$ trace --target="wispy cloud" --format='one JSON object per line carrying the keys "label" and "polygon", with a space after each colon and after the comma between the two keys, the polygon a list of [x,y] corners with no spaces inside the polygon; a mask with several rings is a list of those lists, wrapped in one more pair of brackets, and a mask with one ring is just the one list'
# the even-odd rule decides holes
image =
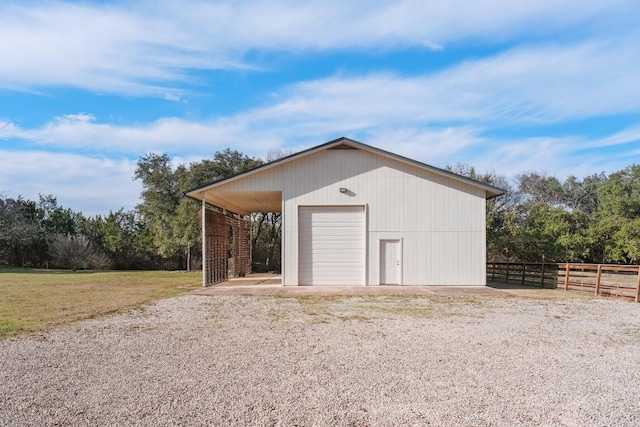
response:
{"label": "wispy cloud", "polygon": [[85,215],[103,214],[111,210],[116,210],[122,207],[129,209],[136,205],[141,188],[140,183],[132,180],[136,162],[124,158],[120,160],[71,154],[39,151],[14,151],[0,150],[0,193],[10,197],[22,196],[32,200],[37,200],[38,194],[52,194],[57,197],[60,204],[66,207],[74,207],[83,206]]}
{"label": "wispy cloud", "polygon": [[59,148],[90,153],[120,154],[129,156],[152,152],[169,152],[180,155],[198,153],[205,155],[230,146],[241,145],[247,153],[251,154],[279,146],[285,139],[273,137],[278,131],[274,128],[262,133],[259,129],[251,129],[250,124],[240,118],[233,118],[199,122],[176,118],[163,118],[147,123],[125,126],[98,122],[93,116],[82,114],[70,114],[53,120],[38,128],[28,129],[22,128],[12,123],[0,122],[0,145],[4,139],[6,146],[12,140],[20,140],[30,144],[39,149]]}
{"label": "wispy cloud", "polygon": [[415,77],[407,77],[390,74],[375,74],[350,78],[335,77],[299,84],[293,87],[283,101],[255,113],[255,119],[270,121],[286,121],[297,115],[302,120],[325,120],[330,127],[340,127],[351,121],[355,127],[378,123],[382,120],[399,124],[409,122],[499,121],[503,123],[522,122],[555,122],[589,117],[597,115],[640,111],[640,52],[636,47],[640,37],[633,37],[620,43],[596,42],[565,46],[543,46],[513,50],[485,59],[463,63],[437,73]]}
{"label": "wispy cloud", "polygon": [[588,33],[612,32],[611,28],[600,28],[599,23],[603,17],[615,15],[621,32],[633,27],[631,17],[640,12],[636,1],[624,0],[597,1],[571,0],[509,1],[489,0],[481,2],[453,1],[349,2],[335,0],[302,2],[279,0],[267,2],[241,0],[233,2],[192,1],[188,2],[146,1],[130,3],[102,4],[58,2],[11,2],[4,5],[0,13],[0,87],[21,90],[38,90],[52,85],[74,87],[105,93],[121,93],[176,98],[186,89],[179,83],[196,82],[192,70],[259,68],[263,65],[248,60],[252,52],[296,52],[359,49],[381,50],[409,46],[440,49],[450,44],[472,39],[499,42],[511,38],[541,36],[550,31],[572,28]]}
{"label": "wispy cloud", "polygon": [[[118,94],[148,106],[153,103],[135,96],[151,96],[195,107],[157,110],[120,124],[105,116],[108,109],[72,101],[42,122],[9,116],[0,120],[0,191],[32,198],[52,192],[67,206],[88,206],[86,214],[135,205],[140,186],[131,179],[137,157],[148,152],[167,152],[179,163],[205,158],[228,146],[257,157],[274,148],[297,150],[343,135],[438,166],[462,162],[508,175],[539,169],[561,176],[618,170],[640,155],[640,122],[633,120],[640,111],[640,35],[634,21],[640,13],[640,2],[580,0],[448,1],[347,2],[338,0],[298,2],[288,0],[181,3],[151,0],[138,2],[8,2],[0,11],[0,90],[46,91],[53,87],[71,87],[98,94]],[[278,86],[259,87],[261,104],[238,103],[235,113],[223,115],[193,98],[201,84],[214,91],[217,75],[210,70],[264,70],[281,63],[280,58],[300,66]],[[449,66],[404,67],[393,61],[363,67],[366,71],[343,70],[336,60],[326,74],[305,74],[306,59],[319,52],[333,60],[345,53],[390,57],[417,50],[441,51],[427,54],[429,58],[452,56]],[[609,116],[619,120],[607,121],[608,135],[574,126],[594,118],[604,122]],[[572,129],[570,134],[553,128]],[[466,56],[469,45],[474,56]]]}
{"label": "wispy cloud", "polygon": [[[440,167],[462,163],[473,165],[480,171],[493,171],[510,177],[531,171],[543,171],[561,177],[571,175],[584,176],[603,171],[611,172],[626,167],[630,161],[640,155],[637,145],[631,144],[615,155],[599,156],[585,147],[597,142],[585,137],[550,137],[511,139],[505,140],[494,138],[490,140],[482,136],[481,130],[469,128],[444,128],[440,129],[408,129],[398,130],[388,129],[377,134],[363,135],[364,142]],[[82,207],[84,213],[89,215],[107,212],[122,207],[130,210],[137,203],[141,184],[132,179],[135,168],[135,158],[106,158],[101,156],[37,151],[11,150],[0,150],[0,192],[14,198],[21,195],[30,199],[37,199],[38,194],[54,194],[63,206]],[[198,161],[224,146],[214,148],[207,154],[173,155],[175,164]],[[268,149],[256,147],[250,155],[263,155]],[[298,150],[311,144],[286,146]],[[323,140],[311,141],[314,145],[325,141]],[[240,151],[249,152],[242,147]]]}
{"label": "wispy cloud", "polygon": [[622,130],[614,134],[592,141],[586,148],[608,147],[631,144],[640,144],[640,124]]}
{"label": "wispy cloud", "polygon": [[[38,128],[24,129],[11,122],[0,123],[0,138],[18,138],[43,145],[134,153],[153,151],[173,151],[179,153],[190,151],[212,152],[224,145],[241,144],[248,151],[323,139],[329,135],[369,135],[377,141],[376,135],[389,134],[404,135],[420,144],[430,132],[453,128],[495,129],[521,124],[556,123],[618,113],[637,113],[640,109],[640,54],[635,47],[635,39],[622,44],[588,43],[573,46],[542,46],[509,51],[490,58],[464,63],[436,73],[413,77],[406,77],[387,73],[353,77],[337,76],[295,84],[284,88],[272,104],[230,116],[196,121],[168,116],[142,124],[122,126],[103,122],[89,113],[69,114],[55,119]],[[604,145],[636,140],[637,129],[633,128],[596,144]]]}

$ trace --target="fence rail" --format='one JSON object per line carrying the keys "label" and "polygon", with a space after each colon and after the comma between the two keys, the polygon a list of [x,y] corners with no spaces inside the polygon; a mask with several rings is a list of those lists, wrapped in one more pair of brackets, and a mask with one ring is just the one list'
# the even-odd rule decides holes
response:
{"label": "fence rail", "polygon": [[559,279],[558,286],[568,290],[592,291],[597,295],[607,295],[619,297],[633,298],[636,302],[640,302],[640,266],[596,264],[559,264]]}
{"label": "fence rail", "polygon": [[516,284],[526,286],[536,286],[544,288],[556,288],[558,281],[558,264],[550,263],[507,262],[487,262],[487,278],[492,281]]}
{"label": "fence rail", "polygon": [[602,295],[631,298],[640,303],[640,266],[628,265],[593,264],[580,264],[564,263],[560,264],[548,263],[503,262],[487,262],[487,277],[490,281],[548,288],[561,288],[565,290],[575,290],[593,292],[597,295]]}

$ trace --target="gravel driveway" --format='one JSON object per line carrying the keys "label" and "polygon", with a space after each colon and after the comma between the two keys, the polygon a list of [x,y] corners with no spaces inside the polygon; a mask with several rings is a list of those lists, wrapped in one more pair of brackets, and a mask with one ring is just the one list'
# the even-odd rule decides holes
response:
{"label": "gravel driveway", "polygon": [[9,426],[32,425],[342,425],[365,426],[407,425],[582,426],[588,425],[611,426],[640,425],[640,304],[608,299],[530,299],[517,297],[439,296],[405,297],[371,296],[349,297],[267,297],[186,295],[159,302],[142,310],[77,323],[45,334],[0,342],[0,424]]}

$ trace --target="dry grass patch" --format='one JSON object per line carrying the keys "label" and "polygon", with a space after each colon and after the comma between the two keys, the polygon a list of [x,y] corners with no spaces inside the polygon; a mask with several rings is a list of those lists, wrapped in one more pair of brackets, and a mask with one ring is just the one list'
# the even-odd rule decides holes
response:
{"label": "dry grass patch", "polygon": [[0,340],[19,333],[43,331],[62,324],[129,309],[160,299],[174,296],[195,288],[199,285],[200,273],[176,273],[161,271],[124,272],[120,271],[98,272],[76,272],[57,270],[0,270]]}
{"label": "dry grass patch", "polygon": [[377,302],[369,301],[359,306],[364,310],[365,310],[387,315],[403,315],[413,317],[430,317],[434,311],[431,307],[420,304],[416,304],[416,302],[409,299],[404,299],[399,301],[386,301],[382,300]]}
{"label": "dry grass patch", "polygon": [[488,281],[488,287],[504,290],[510,293],[504,296],[513,296],[530,299],[551,300],[562,300],[575,299],[584,300],[593,298],[596,296],[591,292],[586,292],[575,290],[569,290],[565,291],[562,287],[554,288],[541,288],[526,286],[522,286]]}
{"label": "dry grass patch", "polygon": [[[487,312],[492,310],[495,300],[532,300],[565,302],[594,299],[593,295],[570,291],[528,288],[510,288],[513,292],[489,294],[465,294],[439,295],[435,294],[405,295],[284,295],[270,296],[276,303],[267,315],[275,323],[291,323],[303,318],[310,323],[328,323],[335,319],[346,321],[369,321],[401,317],[422,318],[448,317],[452,318],[459,317],[480,319],[485,317]],[[289,305],[286,301],[294,303]]]}
{"label": "dry grass patch", "polygon": [[[429,317],[432,313],[431,303],[442,298],[435,296],[416,296],[408,297],[403,295],[303,295],[301,296],[294,296],[278,297],[296,300],[301,313],[312,318],[312,323],[326,323],[333,317],[345,321],[367,321],[377,318],[392,316]],[[336,305],[348,301],[349,311],[336,312]]]}

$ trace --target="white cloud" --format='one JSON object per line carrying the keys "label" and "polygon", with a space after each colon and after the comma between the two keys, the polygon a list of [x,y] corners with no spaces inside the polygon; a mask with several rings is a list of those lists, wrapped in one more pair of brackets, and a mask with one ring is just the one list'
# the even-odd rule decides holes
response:
{"label": "white cloud", "polygon": [[4,193],[8,197],[22,196],[27,199],[37,200],[39,194],[56,196],[62,206],[82,211],[86,215],[104,214],[122,207],[132,209],[137,202],[141,189],[140,184],[132,179],[135,168],[135,162],[126,159],[118,160],[69,154],[38,151],[12,151],[0,150],[0,194]]}
{"label": "white cloud", "polygon": [[479,135],[480,130],[471,128],[459,127],[448,127],[440,129],[412,129],[408,128],[398,129],[383,129],[378,132],[373,132],[365,137],[366,143],[411,158],[420,160],[436,166],[442,167],[461,155],[466,150],[476,150],[488,142]]}
{"label": "white cloud", "polygon": [[[579,177],[583,177],[601,172],[610,173],[623,169],[635,161],[640,152],[636,144],[620,147],[620,150],[603,153],[597,149],[597,141],[585,136],[570,136],[550,137],[531,137],[505,140],[495,139],[485,145],[482,150],[476,150],[470,161],[463,162],[474,165],[479,171],[492,171],[511,177],[532,171],[543,172],[562,178],[572,175]],[[464,157],[464,153],[460,152],[459,156]]]}
{"label": "white cloud", "polygon": [[[66,115],[52,120],[39,128],[26,129],[9,122],[0,122],[0,138],[15,138],[45,146],[134,154],[156,151],[167,151],[180,155],[209,154],[226,147],[240,147],[249,154],[255,155],[283,145],[308,144],[342,135],[353,136],[364,135],[368,140],[381,141],[389,137],[398,143],[400,134],[418,145],[433,138],[441,141],[431,148],[433,154],[457,146],[454,140],[477,144],[477,137],[470,137],[469,128],[474,134],[520,124],[558,123],[620,113],[637,113],[640,109],[640,53],[636,48],[633,39],[625,44],[589,43],[572,46],[547,46],[509,51],[491,58],[465,63],[436,73],[413,77],[404,77],[392,74],[374,74],[356,77],[333,77],[300,83],[284,88],[271,104],[231,116],[199,121],[167,117],[144,123],[124,126],[106,123],[86,112]],[[631,128],[618,135],[590,143],[604,145],[637,140],[638,129]],[[442,138],[442,129],[456,129],[452,137]]]}
{"label": "white cloud", "polygon": [[[362,76],[336,76],[293,84],[276,90],[269,104],[230,116],[200,120],[166,117],[139,124],[121,125],[106,122],[89,112],[70,113],[53,119],[39,127],[27,127],[8,121],[0,122],[0,143],[13,148],[20,142],[20,151],[0,150],[0,190],[35,199],[38,193],[57,195],[62,204],[91,214],[135,205],[140,186],[131,180],[136,163],[131,160],[107,160],[103,155],[130,159],[149,152],[167,152],[178,162],[200,159],[228,146],[257,157],[274,148],[300,150],[343,135],[438,166],[462,162],[510,176],[535,169],[562,176],[573,174],[581,176],[604,170],[610,172],[626,166],[639,155],[640,126],[636,124],[603,137],[589,137],[587,133],[561,137],[544,135],[544,131],[530,131],[538,137],[504,139],[485,136],[495,131],[523,125],[554,124],[619,114],[637,114],[640,109],[640,34],[629,32],[625,38],[600,39],[576,44],[539,45],[510,50],[484,59],[470,61],[433,73],[408,77],[392,73],[374,73]],[[181,70],[193,66],[180,46],[186,40],[195,41],[178,37],[165,59],[149,56],[150,69],[136,64],[141,58],[119,57],[111,52],[115,62],[103,61],[102,53],[96,53],[97,74],[113,77],[113,86],[97,80],[84,59],[77,69],[73,62],[51,63],[52,75],[81,81],[89,88],[125,88],[134,92],[149,89],[148,80],[164,84],[184,77]],[[349,28],[347,47],[366,44],[363,30]],[[316,49],[336,47],[337,40],[318,38]],[[180,102],[180,94],[163,88],[159,95]],[[16,65],[0,63],[0,86],[6,81],[5,69]],[[68,151],[79,150],[86,155],[43,152],[51,148]],[[167,41],[161,41],[141,44],[154,51]],[[284,35],[272,38],[270,47],[285,42]],[[35,74],[47,68],[36,62],[30,64]],[[193,50],[210,48],[205,38]],[[72,12],[92,7],[66,5]],[[394,34],[392,12],[386,31]],[[27,76],[23,83],[28,85],[41,80]],[[230,31],[240,44],[250,42]],[[360,27],[373,19],[366,12]],[[616,146],[615,152],[602,156],[605,149]],[[77,55],[87,54],[79,43]],[[111,6],[114,16],[124,12]],[[0,24],[0,40],[6,30]],[[168,74],[157,74],[156,66]],[[185,59],[182,64],[172,54]],[[197,4],[205,9],[215,6]],[[303,40],[298,47],[310,45]]]}
{"label": "white cloud", "polygon": [[56,119],[61,122],[78,122],[83,123],[92,122],[96,119],[94,115],[81,112],[74,114],[67,114],[57,118]]}
{"label": "white cloud", "polygon": [[165,93],[164,95],[164,99],[176,102],[181,101],[181,97],[175,94],[169,93]]}
{"label": "white cloud", "polygon": [[[509,139],[487,138],[482,136],[482,129],[449,127],[437,129],[403,129],[381,128],[379,132],[361,135],[363,142],[439,167],[460,163],[474,165],[478,171],[493,171],[509,177],[530,171],[543,171],[562,178],[572,174],[581,177],[602,171],[611,172],[622,169],[640,154],[637,144],[630,144],[618,153],[605,156],[598,155],[596,142],[617,136],[613,135],[594,141],[582,136]],[[97,156],[37,151],[24,151],[0,150],[0,192],[12,197],[22,196],[34,200],[41,194],[53,194],[63,206],[82,211],[85,215],[102,214],[121,208],[132,209],[137,203],[141,188],[139,182],[132,180],[136,165],[134,160],[125,158],[113,159]],[[199,161],[225,146],[211,147],[208,152],[191,152],[179,155],[170,152],[174,165]],[[330,138],[308,138],[302,143],[288,141],[287,145],[274,143],[273,147],[298,151],[324,142]],[[257,156],[265,154],[268,150],[267,146],[257,146],[250,150],[246,144],[233,147],[246,154]]]}
{"label": "white cloud", "polygon": [[19,137],[21,133],[20,128],[14,124],[10,122],[4,121],[0,121],[0,138],[4,138]]}
{"label": "white cloud", "polygon": [[[34,90],[52,85],[76,87],[101,92],[181,97],[182,83],[193,80],[189,72],[199,69],[261,68],[261,63],[248,64],[247,54],[253,52],[297,52],[357,49],[378,50],[411,46],[437,49],[453,43],[471,40],[500,42],[526,37],[542,37],[551,32],[573,29],[590,36],[623,32],[634,27],[633,16],[637,16],[640,6],[632,0],[570,0],[559,2],[555,0],[529,0],[468,2],[464,0],[438,1],[407,0],[403,1],[346,2],[337,0],[301,2],[286,0],[263,2],[254,0],[215,3],[204,1],[181,2],[149,1],[106,4],[51,2],[7,3],[0,12],[0,87],[22,90]],[[613,18],[617,19],[615,30],[606,24]]]}
{"label": "white cloud", "polygon": [[592,141],[589,145],[589,147],[609,147],[629,144],[633,143],[640,144],[640,125],[636,125],[626,129],[624,129],[614,134]]}
{"label": "white cloud", "polygon": [[[343,135],[438,166],[460,162],[509,175],[540,169],[560,176],[619,170],[639,155],[640,125],[632,125],[603,137],[589,137],[588,133],[557,137],[533,130],[537,137],[505,139],[487,136],[493,131],[540,124],[553,124],[640,112],[640,34],[635,26],[640,3],[628,0],[538,0],[486,0],[481,2],[422,0],[355,2],[331,0],[300,2],[291,0],[214,2],[208,1],[177,2],[147,0],[138,2],[8,2],[0,10],[0,88],[41,92],[51,86],[68,86],[101,93],[156,96],[170,101],[186,103],[188,87],[198,87],[195,70],[261,69],[260,58],[292,53],[301,55],[318,52],[381,51],[408,47],[449,51],[461,44],[501,49],[499,53],[460,63],[436,72],[408,77],[389,71],[353,76],[338,75],[269,89],[269,103],[231,116],[194,120],[170,116],[130,125],[113,124],[88,112],[71,112],[35,127],[0,120],[0,191],[35,199],[38,193],[57,195],[61,204],[93,214],[135,205],[141,187],[131,179],[136,163],[131,159],[149,152],[168,152],[176,163],[198,160],[228,146],[257,157],[274,148],[299,150]],[[543,43],[553,33],[555,44]],[[503,50],[515,42],[521,47]]]}
{"label": "white cloud", "polygon": [[374,74],[349,78],[335,77],[297,84],[282,101],[254,113],[255,120],[285,122],[296,116],[298,121],[323,121],[328,128],[363,128],[383,121],[387,123],[483,121],[546,123],[628,112],[638,112],[640,107],[640,51],[636,47],[640,37],[634,37],[623,43],[592,42],[573,46],[542,46],[535,48],[513,50],[487,59],[467,62],[433,74],[414,77],[406,77],[390,74]]}

